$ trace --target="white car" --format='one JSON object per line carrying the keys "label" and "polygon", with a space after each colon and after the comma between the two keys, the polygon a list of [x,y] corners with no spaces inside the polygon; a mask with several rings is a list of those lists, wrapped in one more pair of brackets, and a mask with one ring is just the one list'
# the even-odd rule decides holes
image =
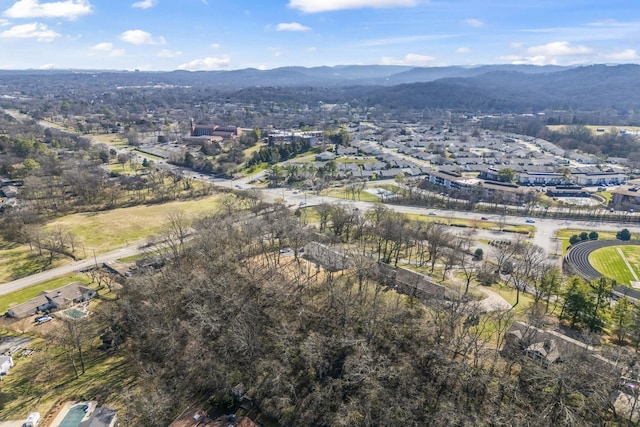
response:
{"label": "white car", "polygon": [[53,317],[48,315],[42,315],[44,316],[39,316],[35,318],[35,322],[36,322],[39,324],[45,323],[49,321],[53,320]]}

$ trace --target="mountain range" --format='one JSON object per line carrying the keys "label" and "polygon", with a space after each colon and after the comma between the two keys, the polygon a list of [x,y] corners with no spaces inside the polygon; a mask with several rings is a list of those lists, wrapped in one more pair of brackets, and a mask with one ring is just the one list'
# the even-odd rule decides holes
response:
{"label": "mountain range", "polygon": [[621,112],[640,109],[640,98],[633,95],[634,88],[640,86],[640,64],[596,65],[569,67],[521,65],[486,65],[474,67],[421,67],[370,65],[351,65],[328,67],[285,67],[268,70],[248,69],[221,71],[122,72],[91,70],[41,70],[0,71],[0,91],[37,86],[40,91],[67,86],[103,90],[115,87],[125,88],[177,86],[221,91],[246,101],[259,100],[286,101],[304,96],[306,103],[321,102],[341,103],[347,102],[365,105],[383,105],[393,108],[434,108],[489,111],[534,112],[547,109],[596,110],[609,109]]}

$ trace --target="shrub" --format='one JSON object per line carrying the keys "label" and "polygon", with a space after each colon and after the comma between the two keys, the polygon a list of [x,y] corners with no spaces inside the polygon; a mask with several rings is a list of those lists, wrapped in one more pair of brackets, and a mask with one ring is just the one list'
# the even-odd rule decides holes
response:
{"label": "shrub", "polygon": [[629,230],[625,228],[626,229],[623,229],[616,234],[616,237],[618,240],[627,241],[631,240],[631,234]]}

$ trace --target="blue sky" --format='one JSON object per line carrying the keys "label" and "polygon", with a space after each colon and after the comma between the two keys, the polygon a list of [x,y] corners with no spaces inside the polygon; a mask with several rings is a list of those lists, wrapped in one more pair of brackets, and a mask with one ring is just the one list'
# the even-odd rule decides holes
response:
{"label": "blue sky", "polygon": [[568,65],[600,63],[640,63],[640,3],[635,0],[280,0],[0,0],[0,69],[50,68],[172,70],[201,70],[356,64],[393,64],[417,66],[471,65],[507,63]]}

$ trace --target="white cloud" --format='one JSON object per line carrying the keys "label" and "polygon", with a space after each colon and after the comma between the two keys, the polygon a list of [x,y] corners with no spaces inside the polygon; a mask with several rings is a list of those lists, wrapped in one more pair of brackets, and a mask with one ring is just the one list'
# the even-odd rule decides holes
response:
{"label": "white cloud", "polygon": [[468,19],[464,22],[468,25],[474,28],[480,28],[484,26],[485,25],[483,21],[478,19]]}
{"label": "white cloud", "polygon": [[112,50],[113,50],[113,44],[109,42],[102,42],[104,43],[99,43],[90,48],[91,51],[100,52],[108,52]]}
{"label": "white cloud", "polygon": [[5,38],[14,38],[23,39],[34,38],[40,42],[50,42],[62,35],[49,28],[44,24],[40,23],[31,23],[27,24],[17,25],[0,33],[0,37]]}
{"label": "white cloud", "polygon": [[182,70],[197,71],[216,70],[218,69],[227,68],[230,64],[230,58],[225,56],[226,57],[215,58],[217,57],[209,57],[198,59],[179,65],[178,69]]}
{"label": "white cloud", "polygon": [[99,53],[103,53],[107,54],[111,57],[117,57],[122,56],[126,53],[124,49],[114,49],[113,43],[107,42],[102,42],[104,43],[99,43],[95,45],[90,48],[91,56]]}
{"label": "white cloud", "polygon": [[632,49],[627,49],[622,51],[621,51],[603,55],[604,58],[608,60],[627,62],[634,62],[640,60],[640,54],[636,50]]}
{"label": "white cloud", "polygon": [[74,20],[81,16],[92,13],[92,7],[88,0],[71,0],[43,3],[38,0],[19,0],[3,13],[4,17],[15,18],[60,18]]}
{"label": "white cloud", "polygon": [[182,51],[171,51],[167,49],[164,49],[157,53],[158,58],[159,57],[168,58],[174,58],[178,57],[182,55]]}
{"label": "white cloud", "polygon": [[417,5],[417,0],[289,0],[288,7],[299,10],[305,13],[314,13],[349,9],[372,8],[384,8],[407,7],[412,7]]}
{"label": "white cloud", "polygon": [[0,19],[0,27],[5,26],[11,25],[10,24],[10,22],[8,20],[4,19]]}
{"label": "white cloud", "polygon": [[149,33],[145,31],[141,30],[129,30],[122,33],[120,37],[125,42],[137,45],[157,45],[166,44],[166,40],[160,36],[155,38]]}
{"label": "white cloud", "polygon": [[213,43],[209,46],[213,49],[217,49],[221,47],[222,46],[218,43]]}
{"label": "white cloud", "polygon": [[551,42],[543,45],[531,46],[523,50],[523,45],[511,43],[511,47],[521,50],[520,54],[507,55],[499,57],[499,60],[508,61],[514,64],[549,65],[573,65],[582,63],[586,61],[585,56],[590,54],[594,51],[587,46],[581,45],[573,45],[566,41],[560,41],[556,42]]}
{"label": "white cloud", "polygon": [[133,8],[147,9],[155,6],[158,4],[158,0],[143,0],[134,3],[130,6]]}
{"label": "white cloud", "polygon": [[281,48],[275,47],[269,47],[267,50],[275,57],[280,57],[283,55],[283,51]]}
{"label": "white cloud", "polygon": [[589,54],[593,50],[583,45],[573,46],[568,41],[560,41],[558,42],[553,42],[542,45],[529,47],[526,51],[530,54],[542,56],[571,56]]}
{"label": "white cloud", "polygon": [[471,49],[467,47],[460,47],[455,50],[456,53],[461,54],[467,54],[471,53]]}
{"label": "white cloud", "polygon": [[50,63],[48,64],[44,64],[37,67],[40,70],[48,70],[55,69],[55,65]]}
{"label": "white cloud", "polygon": [[308,31],[312,29],[308,27],[296,22],[292,22],[290,23],[279,23],[276,28],[277,31],[294,31],[292,32]]}
{"label": "white cloud", "polygon": [[511,48],[515,49],[519,49],[523,47],[523,43],[519,42],[511,42],[510,45]]}
{"label": "white cloud", "polygon": [[306,48],[306,51],[312,53],[312,52],[316,52],[317,51],[317,47],[313,46],[309,46],[311,47]]}
{"label": "white cloud", "polygon": [[421,66],[425,66],[433,62],[436,58],[431,56],[409,53],[404,58],[400,59],[389,57],[383,57],[381,63],[384,65],[398,65]]}

